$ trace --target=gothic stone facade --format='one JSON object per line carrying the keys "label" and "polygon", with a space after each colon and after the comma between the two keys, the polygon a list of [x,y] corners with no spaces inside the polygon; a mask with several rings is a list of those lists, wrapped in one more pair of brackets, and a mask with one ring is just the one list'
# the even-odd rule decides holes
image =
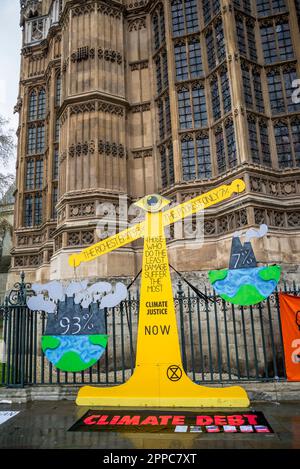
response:
{"label": "gothic stone facade", "polygon": [[[14,242],[10,284],[18,277],[20,270],[26,270],[27,280],[72,279],[74,274],[67,261],[69,255],[97,241],[96,229],[99,205],[106,203],[118,207],[120,194],[124,196],[128,205],[147,194],[158,192],[179,203],[235,178],[243,178],[247,186],[246,192],[206,210],[204,222],[205,245],[196,249],[189,241],[179,236],[169,242],[170,261],[178,270],[194,273],[227,266],[231,237],[234,231],[266,223],[270,229],[269,235],[254,244],[258,261],[264,263],[281,262],[287,275],[296,271],[300,256],[300,104],[292,100],[293,80],[300,78],[300,0],[21,0],[21,23],[23,34],[19,99],[16,108],[20,115]],[[141,240],[79,268],[76,275],[97,278],[135,275],[140,268],[142,245]]]}

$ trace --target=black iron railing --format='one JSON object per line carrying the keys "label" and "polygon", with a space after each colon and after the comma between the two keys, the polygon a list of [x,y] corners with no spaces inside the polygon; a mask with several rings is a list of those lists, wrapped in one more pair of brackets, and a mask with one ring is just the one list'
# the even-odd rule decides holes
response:
{"label": "black iron railing", "polygon": [[[280,317],[278,291],[256,306],[240,307],[228,303],[216,297],[209,291],[204,292],[212,301],[200,298],[191,289],[184,290],[180,281],[176,286],[175,305],[177,314],[179,337],[184,368],[193,381],[199,383],[204,382],[208,383],[257,380],[270,381],[286,378]],[[30,285],[25,283],[24,274],[10,293],[1,309],[4,356],[0,365],[0,373],[2,386],[21,387],[26,385],[91,384],[113,385],[125,382],[134,371],[139,302],[138,296],[131,294],[119,307],[107,310],[105,314],[106,330],[110,337],[105,353],[96,365],[83,372],[75,373],[67,373],[59,371],[47,360],[41,348],[41,339],[46,327],[47,313],[30,311],[26,305],[26,297],[31,294]],[[300,290],[295,285],[289,290],[285,284],[283,291],[298,294]]]}

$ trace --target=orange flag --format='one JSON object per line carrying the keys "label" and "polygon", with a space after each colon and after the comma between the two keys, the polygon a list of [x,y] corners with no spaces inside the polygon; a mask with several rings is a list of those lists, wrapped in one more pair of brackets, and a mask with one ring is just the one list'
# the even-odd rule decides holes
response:
{"label": "orange flag", "polygon": [[288,381],[300,381],[300,298],[292,295],[280,293],[279,295],[280,305],[280,312],[283,336],[285,360],[286,370]]}

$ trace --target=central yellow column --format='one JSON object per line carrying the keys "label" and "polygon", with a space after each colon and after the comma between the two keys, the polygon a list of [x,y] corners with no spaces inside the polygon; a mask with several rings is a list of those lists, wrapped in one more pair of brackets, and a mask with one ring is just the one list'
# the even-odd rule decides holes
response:
{"label": "central yellow column", "polygon": [[147,406],[156,407],[172,406],[177,407],[249,407],[249,400],[245,391],[241,387],[215,388],[209,388],[197,385],[190,380],[184,371],[182,365],[176,317],[163,223],[161,208],[167,205],[169,201],[155,195],[144,199],[137,204],[146,210],[143,262],[137,344],[136,366],[133,374],[127,382],[119,386],[103,388],[86,386],[80,390],[76,401],[78,405],[93,406],[130,406],[143,407]]}
{"label": "central yellow column", "polygon": [[162,212],[156,213],[147,213],[146,217],[141,287],[139,317],[136,367],[145,366],[165,367],[176,364],[181,366],[181,356],[179,342],[178,331],[176,321],[172,287],[169,268],[166,242],[162,220]]}

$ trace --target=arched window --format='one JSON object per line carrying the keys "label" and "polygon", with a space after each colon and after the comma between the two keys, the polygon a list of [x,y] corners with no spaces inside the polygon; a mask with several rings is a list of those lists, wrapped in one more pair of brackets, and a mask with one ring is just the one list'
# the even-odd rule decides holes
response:
{"label": "arched window", "polygon": [[161,166],[161,176],[162,186],[163,188],[167,187],[168,183],[167,165],[166,150],[166,149],[164,145],[160,148]]}
{"label": "arched window", "polygon": [[223,134],[223,128],[219,125],[215,130],[215,143],[216,147],[217,165],[218,173],[220,174],[226,171],[226,167],[225,146],[225,142]]}
{"label": "arched window", "polygon": [[174,0],[172,3],[172,18],[173,36],[179,36],[184,34],[185,32],[184,16],[183,5],[181,0]]}
{"label": "arched window", "polygon": [[42,158],[36,159],[31,158],[27,160],[26,173],[26,182],[25,186],[27,190],[41,189],[43,184],[43,167],[44,169],[43,160]]}
{"label": "arched window", "polygon": [[52,196],[52,217],[54,220],[57,216],[57,212],[56,207],[58,199],[58,187],[56,186],[53,187]]}
{"label": "arched window", "polygon": [[235,167],[237,164],[236,142],[235,138],[234,123],[230,120],[225,126],[226,141],[227,145],[228,163],[229,168]]}
{"label": "arched window", "polygon": [[45,119],[46,113],[46,93],[44,89],[41,89],[39,93],[38,106],[38,119]]}
{"label": "arched window", "polygon": [[215,76],[215,79],[212,78],[210,83],[211,99],[213,114],[214,120],[220,119],[221,115],[221,109],[220,96],[218,82],[218,80]]}
{"label": "arched window", "polygon": [[291,35],[291,31],[289,22],[283,19],[279,22],[274,20],[269,24],[260,26],[261,39],[265,63],[268,64],[280,61],[291,59],[294,57]]}
{"label": "arched window", "polygon": [[42,222],[42,195],[39,193],[34,194],[36,195],[31,194],[26,196],[25,198],[24,205],[24,224],[27,228],[28,227],[35,225],[40,225]]}
{"label": "arched window", "polygon": [[274,125],[274,129],[276,142],[277,152],[279,167],[282,168],[300,166],[300,141],[299,137],[300,129],[300,120],[296,117],[291,120],[286,120],[280,121]]}
{"label": "arched window", "polygon": [[207,53],[209,69],[211,70],[214,68],[224,60],[226,55],[225,52],[225,44],[223,26],[222,21],[219,21],[207,29],[205,35]]}
{"label": "arched window", "polygon": [[202,0],[202,7],[203,11],[204,23],[207,24],[220,10],[220,0]]}
{"label": "arched window", "polygon": [[26,177],[26,188],[27,190],[34,189],[34,161],[33,159],[29,159],[27,162]]}
{"label": "arched window", "polygon": [[220,77],[221,81],[221,89],[223,104],[223,112],[226,113],[230,111],[231,111],[231,100],[230,87],[229,82],[227,69],[224,68],[221,73]]}
{"label": "arched window", "polygon": [[180,128],[183,129],[187,129],[192,128],[192,110],[190,98],[190,91],[188,87],[188,86],[184,87],[181,87],[179,91],[178,92],[178,104],[179,116]]}
{"label": "arched window", "polygon": [[275,135],[277,151],[279,166],[280,168],[293,167],[293,162],[292,151],[288,126],[284,122],[280,122],[274,126]]}
{"label": "arched window", "polygon": [[36,119],[37,111],[37,96],[36,91],[33,90],[30,95],[29,100],[29,120],[31,121]]}
{"label": "arched window", "polygon": [[184,138],[181,143],[182,163],[183,180],[191,180],[196,179],[196,175],[195,154],[194,141],[192,136],[191,136]]}
{"label": "arched window", "polygon": [[56,107],[58,107],[60,106],[61,98],[61,76],[59,73],[56,77],[56,81],[55,98],[55,103]]}
{"label": "arched window", "polygon": [[159,49],[161,45],[165,42],[165,21],[163,5],[160,5],[154,13],[152,17],[153,38],[154,42],[154,50],[155,50]]}
{"label": "arched window", "polygon": [[33,222],[33,204],[32,195],[29,195],[25,197],[24,210],[24,223],[26,227],[32,226]]}
{"label": "arched window", "polygon": [[173,144],[171,141],[169,145],[168,144],[169,160],[169,184],[174,184],[175,180],[174,167],[174,161],[173,148]]}
{"label": "arched window", "polygon": [[257,12],[258,16],[262,17],[267,16],[285,11],[287,9],[285,0],[257,0],[256,3]]}
{"label": "arched window", "polygon": [[174,169],[173,150],[173,146],[172,142],[167,143],[169,144],[162,145],[160,148],[161,164],[161,177],[162,187],[164,188],[173,184],[175,179],[174,176]]}
{"label": "arched window", "polygon": [[172,20],[173,36],[179,36],[193,32],[199,31],[199,27],[197,5],[197,0],[173,0],[171,6]]}
{"label": "arched window", "polygon": [[237,164],[237,158],[236,143],[234,125],[232,119],[227,119],[224,123],[224,121],[214,129],[216,150],[217,160],[217,165],[218,173],[221,174],[227,170],[236,166]]}
{"label": "arched window", "polygon": [[34,224],[36,225],[40,225],[42,222],[42,195],[40,194],[36,194],[35,197],[34,216]]}
{"label": "arched window", "polygon": [[38,159],[37,161],[36,159],[36,163],[35,182],[35,188],[37,189],[41,189],[43,184],[43,161],[42,159]]}
{"label": "arched window", "polygon": [[59,173],[59,151],[57,146],[54,150],[53,167],[53,179],[56,180],[58,179]]}
{"label": "arched window", "polygon": [[154,48],[155,50],[159,48],[160,46],[160,39],[159,28],[158,15],[155,13],[153,16],[152,20],[153,30],[154,44]]}
{"label": "arched window", "polygon": [[188,134],[183,137],[181,141],[182,169],[183,180],[204,179],[210,178],[212,174],[211,169],[210,143],[207,131],[205,131],[197,134],[196,136],[192,134]]}
{"label": "arched window", "polygon": [[212,174],[211,168],[210,145],[208,134],[200,135],[196,137],[196,143],[197,165],[197,174],[199,179],[203,179],[210,178]]}
{"label": "arched window", "polygon": [[271,157],[269,140],[268,131],[268,127],[267,122],[260,121],[259,126],[259,130],[261,147],[262,163],[263,164],[269,166],[271,166]]}

